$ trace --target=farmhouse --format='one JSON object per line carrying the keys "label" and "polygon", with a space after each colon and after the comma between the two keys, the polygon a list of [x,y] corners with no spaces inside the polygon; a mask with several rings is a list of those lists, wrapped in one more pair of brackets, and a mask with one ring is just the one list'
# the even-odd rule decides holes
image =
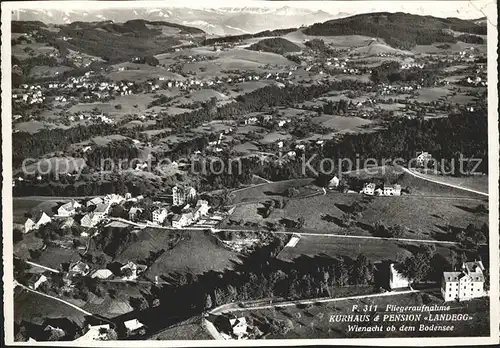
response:
{"label": "farmhouse", "polygon": [[333,189],[338,187],[340,182],[340,181],[337,176],[335,176],[329,181],[328,188]]}
{"label": "farmhouse", "polygon": [[102,198],[100,197],[96,197],[92,199],[88,201],[87,200],[86,206],[89,207],[94,205],[97,206],[97,205],[102,203],[104,202]]}
{"label": "farmhouse", "polygon": [[484,287],[485,278],[483,273],[485,269],[481,261],[474,261],[472,262],[464,262],[461,271],[457,272],[443,272],[443,276],[441,286],[441,291],[444,301],[465,301],[485,296],[486,294]]}
{"label": "farmhouse", "polygon": [[410,285],[411,281],[400,272],[396,269],[393,263],[391,263],[389,267],[389,285],[390,289],[408,288]]}
{"label": "farmhouse", "polygon": [[72,201],[65,204],[64,204],[58,208],[58,215],[63,217],[67,217],[72,216],[76,214],[76,209],[80,208],[82,205],[74,200],[72,200]]}
{"label": "farmhouse", "polygon": [[36,290],[40,285],[48,280],[48,278],[44,275],[43,274],[39,276],[37,274],[33,274],[27,281],[28,285],[28,287],[34,290]]}
{"label": "farmhouse", "polygon": [[77,262],[69,266],[69,274],[72,276],[78,275],[82,276],[86,276],[90,271],[90,267],[86,264],[81,261],[77,261]]}
{"label": "farmhouse", "polygon": [[88,325],[88,331],[83,335],[76,339],[75,341],[98,341],[105,340],[107,336],[107,334],[110,329],[110,325],[109,324],[105,324],[103,325],[99,325],[91,326],[93,325]]}
{"label": "farmhouse", "polygon": [[106,279],[107,279],[113,275],[113,273],[108,269],[98,269],[100,270],[96,270],[93,274],[92,272],[91,278]]}
{"label": "farmhouse", "polygon": [[396,184],[394,185],[385,185],[384,183],[383,190],[383,195],[386,196],[400,196],[401,194],[401,185]]}
{"label": "farmhouse", "polygon": [[91,228],[97,225],[101,220],[101,216],[92,212],[92,213],[87,214],[82,218],[80,222],[81,226],[87,228]]}
{"label": "farmhouse", "polygon": [[128,263],[120,268],[120,271],[122,275],[122,279],[125,280],[133,280],[137,279],[138,275],[144,268],[145,267],[140,266],[131,261],[128,262]]}
{"label": "farmhouse", "polygon": [[24,233],[28,233],[29,231],[36,230],[42,226],[50,222],[51,218],[44,212],[39,212],[32,217],[27,219],[24,225]]}
{"label": "farmhouse", "polygon": [[124,325],[126,329],[128,334],[133,334],[137,332],[145,327],[143,323],[142,323],[136,319],[132,319],[124,322]]}

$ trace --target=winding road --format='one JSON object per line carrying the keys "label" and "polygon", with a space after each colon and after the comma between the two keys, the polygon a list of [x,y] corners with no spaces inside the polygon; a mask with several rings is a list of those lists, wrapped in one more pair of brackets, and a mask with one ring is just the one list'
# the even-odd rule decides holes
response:
{"label": "winding road", "polygon": [[450,187],[465,191],[466,191],[478,194],[484,196],[488,197],[489,195],[488,193],[484,193],[484,192],[452,184],[443,182],[438,180],[430,179],[424,176],[419,174],[412,170],[404,167],[400,167],[402,168],[404,172],[408,173],[410,175],[425,181],[431,182]]}

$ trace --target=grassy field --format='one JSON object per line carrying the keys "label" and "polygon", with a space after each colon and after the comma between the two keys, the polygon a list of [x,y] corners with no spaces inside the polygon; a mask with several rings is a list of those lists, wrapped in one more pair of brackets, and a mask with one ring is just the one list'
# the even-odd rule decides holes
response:
{"label": "grassy field", "polygon": [[233,197],[230,204],[237,204],[245,202],[249,202],[268,199],[272,196],[281,195],[287,188],[298,187],[304,186],[312,183],[314,179],[307,178],[305,179],[294,179],[271,183],[237,190],[233,192]]}
{"label": "grassy field", "polygon": [[[487,310],[487,300],[476,300],[459,305],[451,304],[451,310],[444,312],[433,312],[433,314],[457,314],[468,313],[473,316],[472,321],[446,322],[431,322],[426,320],[428,313],[412,312],[407,314],[422,314],[419,320],[411,322],[390,322],[388,317],[384,318],[385,310],[387,305],[396,304],[404,306],[415,306],[425,304],[430,305],[435,304],[442,305],[439,293],[421,294],[414,293],[364,299],[348,300],[326,303],[318,303],[310,305],[260,310],[244,311],[235,314],[252,318],[255,324],[262,322],[267,318],[286,322],[290,329],[285,335],[273,334],[266,337],[270,339],[327,338],[343,338],[394,337],[431,337],[437,335],[436,331],[419,331],[420,325],[453,325],[454,330],[449,332],[439,332],[439,336],[488,336],[489,328],[488,316],[477,314],[482,310]],[[377,305],[379,310],[375,313],[380,314],[378,322],[371,321],[369,324],[359,323],[359,326],[371,326],[378,325],[384,328],[392,325],[396,326],[396,331],[389,333],[385,332],[364,332],[360,333],[348,331],[348,325],[357,324],[352,322],[330,322],[330,318],[339,315],[354,314],[352,311],[353,305],[357,305],[361,308],[365,305]],[[408,332],[400,331],[401,325],[417,327],[415,332]]]}
{"label": "grassy field", "polygon": [[60,269],[62,263],[68,263],[75,262],[80,260],[79,250],[73,249],[69,249],[58,247],[47,247],[42,253],[40,257],[36,260],[31,260],[37,263],[44,266],[56,269]]}
{"label": "grassy field", "polygon": [[226,269],[230,269],[236,264],[240,262],[240,255],[221,246],[213,236],[208,235],[201,231],[185,232],[184,237],[174,248],[165,252],[147,271],[147,277],[153,279],[155,276],[166,275],[176,272],[181,273],[185,272],[195,274],[200,274],[211,271],[223,271]]}
{"label": "grassy field", "polygon": [[[419,195],[406,195],[398,197],[375,197],[369,198],[363,195],[354,193],[350,194],[334,193],[299,199],[290,199],[284,209],[275,209],[269,217],[263,218],[262,213],[265,209],[265,202],[273,196],[257,196],[256,191],[273,184],[267,184],[235,193],[255,193],[247,200],[254,203],[237,206],[234,212],[231,216],[231,220],[249,222],[255,222],[260,224],[295,221],[301,216],[306,220],[303,229],[306,232],[372,236],[371,228],[378,220],[388,227],[398,224],[408,228],[401,238],[447,240],[451,238],[444,230],[448,224],[457,227],[464,228],[469,224],[473,224],[479,227],[488,222],[488,214],[474,214],[474,209],[484,201],[467,198],[451,197],[423,197]],[[342,219],[343,215],[350,212],[350,206],[355,202],[359,203],[364,209],[361,216],[357,218],[354,224],[347,229],[343,224]]]}
{"label": "grassy field", "polygon": [[[279,259],[290,261],[305,255],[312,257],[317,255],[333,258],[343,256],[355,259],[361,252],[373,262],[388,260],[395,260],[397,255],[404,256],[410,256],[417,249],[425,244],[419,243],[412,243],[387,240],[359,239],[345,238],[325,236],[314,236],[302,235],[299,241],[295,247],[288,247],[283,249],[278,256]],[[436,249],[438,253],[449,259],[451,250],[451,247],[441,246]]]}
{"label": "grassy field", "polygon": [[212,340],[213,338],[203,327],[202,320],[200,316],[196,316],[181,322],[170,327],[160,332],[153,335],[148,339],[152,340]]}
{"label": "grassy field", "polygon": [[438,175],[418,173],[420,175],[429,179],[439,181],[441,182],[458,186],[465,188],[476,190],[486,193],[488,193],[488,187],[489,183],[488,182],[489,178],[487,175],[483,175],[464,177],[454,177],[442,175]]}
{"label": "grassy field", "polygon": [[81,326],[85,320],[85,315],[81,312],[63,303],[19,288],[14,291],[14,320],[19,323],[22,321],[26,321],[40,325],[48,318],[66,318],[76,323]]}
{"label": "grassy field", "polygon": [[17,243],[13,247],[13,251],[15,256],[23,259],[29,259],[30,255],[29,250],[37,250],[42,248],[44,243],[40,238],[36,237],[34,233],[29,233],[24,236],[23,240]]}
{"label": "grassy field", "polygon": [[146,258],[149,257],[151,252],[157,252],[163,249],[167,250],[178,241],[182,234],[182,232],[168,231],[161,229],[146,228],[138,231],[138,240],[128,247],[114,259],[117,261],[123,263],[130,261],[137,262]]}
{"label": "grassy field", "polygon": [[316,124],[320,124],[325,127],[339,131],[343,131],[356,132],[360,130],[359,127],[371,124],[372,122],[368,120],[357,117],[348,117],[329,115],[321,115],[323,116],[316,117],[312,119],[312,122]]}
{"label": "grassy field", "polygon": [[[77,304],[82,308],[92,313],[104,316],[110,318],[127,313],[133,310],[133,307],[129,303],[131,297],[138,298],[148,294],[150,286],[149,285],[118,283],[103,283],[106,290],[103,297],[98,297],[90,292],[87,302],[72,299],[70,302]],[[109,294],[110,290],[114,291],[113,298]]]}
{"label": "grassy field", "polygon": [[14,223],[19,223],[23,224],[26,220],[25,214],[30,212],[43,211],[50,215],[54,215],[52,209],[57,205],[57,201],[45,201],[41,199],[14,199],[13,202],[13,219]]}
{"label": "grassy field", "polygon": [[55,128],[65,129],[69,128],[69,127],[59,123],[55,123],[42,121],[38,121],[32,120],[34,121],[21,122],[13,124],[13,129],[22,132],[26,132],[32,134],[38,133],[39,132],[44,129],[57,129]]}

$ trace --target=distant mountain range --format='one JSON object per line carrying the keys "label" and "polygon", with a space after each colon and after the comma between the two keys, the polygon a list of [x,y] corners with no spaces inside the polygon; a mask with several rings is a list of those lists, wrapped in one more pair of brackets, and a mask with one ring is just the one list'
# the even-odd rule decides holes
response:
{"label": "distant mountain range", "polygon": [[40,21],[44,23],[59,24],[67,24],[78,21],[105,21],[109,20],[119,23],[134,19],[142,19],[150,21],[165,21],[198,28],[212,35],[236,35],[260,32],[264,30],[306,26],[319,22],[347,16],[351,14],[341,12],[335,15],[319,10],[319,11],[300,8],[294,8],[286,6],[278,8],[252,7],[231,7],[212,9],[170,8],[124,10],[120,9],[95,10],[91,11],[42,9],[38,10],[21,10],[13,15],[13,20],[32,21]]}

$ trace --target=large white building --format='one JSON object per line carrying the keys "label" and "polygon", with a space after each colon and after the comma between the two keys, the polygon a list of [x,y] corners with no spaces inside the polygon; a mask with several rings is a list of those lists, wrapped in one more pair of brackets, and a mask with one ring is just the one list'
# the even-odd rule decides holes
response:
{"label": "large white building", "polygon": [[410,286],[411,281],[395,268],[393,263],[390,264],[389,285],[390,289],[407,288]]}
{"label": "large white building", "polygon": [[485,296],[484,283],[485,281],[483,273],[485,269],[481,261],[474,261],[472,262],[467,262],[463,263],[461,271],[455,272],[443,272],[443,276],[441,286],[441,291],[444,301],[464,301]]}

